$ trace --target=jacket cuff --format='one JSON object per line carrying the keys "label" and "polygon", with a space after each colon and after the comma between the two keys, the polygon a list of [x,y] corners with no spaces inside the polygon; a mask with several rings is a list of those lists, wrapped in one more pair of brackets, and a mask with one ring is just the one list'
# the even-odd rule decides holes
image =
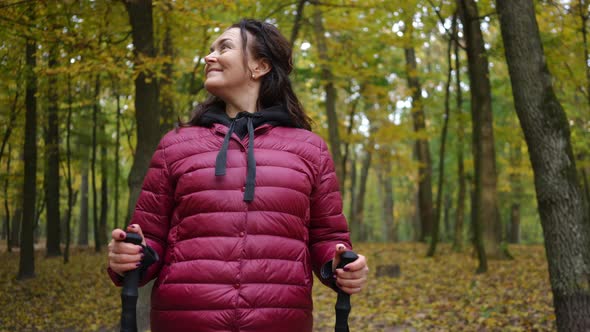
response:
{"label": "jacket cuff", "polygon": [[[144,256],[141,261],[141,265],[139,266],[140,274],[140,281],[149,267],[149,266],[158,261],[159,257],[157,253],[153,248],[148,245],[142,245],[143,251]],[[115,272],[108,266],[107,271],[109,276],[115,285],[119,287],[123,285],[124,277],[120,275]]]}
{"label": "jacket cuff", "polygon": [[334,277],[333,278],[334,273],[332,270],[332,261],[334,260],[331,260],[327,262],[321,267],[320,272],[321,282],[335,291],[338,291],[339,289],[336,285],[336,281]]}
{"label": "jacket cuff", "polygon": [[140,268],[139,266],[140,272],[140,280],[144,278],[143,277],[148,268],[154,263],[158,261],[159,261],[159,257],[157,253],[153,248],[148,245],[142,245],[144,257],[142,258]]}
{"label": "jacket cuff", "polygon": [[107,272],[109,276],[115,285],[120,287],[121,286],[123,285],[123,277],[118,274],[115,272],[109,267],[107,268]]}

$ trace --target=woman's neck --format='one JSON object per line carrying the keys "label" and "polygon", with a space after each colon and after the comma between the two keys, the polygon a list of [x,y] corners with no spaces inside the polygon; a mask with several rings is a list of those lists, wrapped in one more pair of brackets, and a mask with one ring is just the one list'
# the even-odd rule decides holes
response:
{"label": "woman's neck", "polygon": [[246,112],[253,113],[257,110],[256,109],[255,105],[246,107],[242,107],[242,106],[229,103],[226,102],[226,106],[225,111],[227,115],[231,118],[235,118],[239,112]]}
{"label": "woman's neck", "polygon": [[235,94],[225,100],[226,107],[225,109],[226,113],[230,118],[234,118],[237,114],[241,112],[245,112],[254,113],[257,109],[258,89],[252,89],[246,93],[239,94]]}

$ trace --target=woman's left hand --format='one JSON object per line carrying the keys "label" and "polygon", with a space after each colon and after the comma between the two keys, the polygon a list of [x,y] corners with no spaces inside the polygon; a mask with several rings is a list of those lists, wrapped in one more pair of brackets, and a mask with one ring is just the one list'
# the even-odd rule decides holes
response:
{"label": "woman's left hand", "polygon": [[[367,283],[368,272],[369,270],[365,256],[358,254],[358,259],[348,264],[342,268],[334,269],[334,276],[336,280],[336,284],[343,292],[350,294],[360,293]],[[346,250],[342,244],[337,245],[335,262],[339,261],[340,254]]]}

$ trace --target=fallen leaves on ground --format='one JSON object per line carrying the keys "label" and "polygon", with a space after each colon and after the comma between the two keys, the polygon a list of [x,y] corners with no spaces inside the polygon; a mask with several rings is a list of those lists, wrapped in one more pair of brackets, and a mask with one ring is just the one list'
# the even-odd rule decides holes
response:
{"label": "fallen leaves on ground", "polygon": [[[351,296],[352,310],[349,319],[351,331],[555,331],[555,319],[543,246],[510,246],[515,259],[508,261],[489,261],[489,273],[478,275],[474,273],[478,261],[468,253],[453,253],[448,245],[441,245],[435,258],[425,258],[426,245],[414,243],[388,244],[356,244],[355,250],[369,259],[370,278],[365,292]],[[96,253],[91,249],[78,249],[71,255],[71,262],[65,266],[61,258],[46,259],[40,251],[36,257],[36,278],[17,282],[18,253],[0,253],[0,331],[115,331],[120,316],[120,289],[112,285],[105,272],[106,253]],[[336,294],[316,280],[314,288],[314,325],[317,332],[333,331]],[[378,265],[399,264],[401,272],[399,277],[375,277]]]}
{"label": "fallen leaves on ground", "polygon": [[[476,275],[477,260],[469,253],[453,253],[449,245],[440,245],[435,258],[426,258],[427,245],[414,243],[396,244],[357,244],[354,250],[366,256],[371,270],[368,285],[365,291],[351,297],[352,310],[349,319],[350,331],[555,331],[555,318],[544,250],[543,246],[509,246],[515,260],[488,261],[488,273]],[[324,287],[314,287],[316,332],[333,331],[335,294]],[[378,265],[399,264],[401,275],[396,278],[374,276]]]}
{"label": "fallen leaves on ground", "polygon": [[68,264],[64,265],[62,257],[44,258],[44,251],[37,251],[35,259],[35,278],[22,281],[16,280],[19,263],[19,253],[1,253],[0,279],[0,331],[113,331],[120,316],[120,290],[112,284],[106,273],[106,252],[95,253],[93,249],[74,250]]}

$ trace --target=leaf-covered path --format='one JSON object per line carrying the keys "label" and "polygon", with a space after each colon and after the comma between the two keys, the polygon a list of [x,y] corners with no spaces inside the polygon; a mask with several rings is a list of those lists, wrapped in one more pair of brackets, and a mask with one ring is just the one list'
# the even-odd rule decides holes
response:
{"label": "leaf-covered path", "polygon": [[[369,286],[364,293],[353,296],[350,320],[351,331],[555,331],[555,320],[543,246],[510,246],[515,259],[511,261],[490,261],[490,272],[484,275],[474,275],[477,261],[467,252],[460,254],[452,253],[448,245],[443,245],[434,259],[425,258],[426,246],[422,244],[404,243],[400,244],[358,244],[355,251],[366,255],[371,268]],[[68,266],[64,266],[60,258],[45,259],[41,251],[36,258],[37,278],[23,282],[15,281],[18,265],[18,253],[0,253],[0,331],[114,331],[119,317],[120,304],[119,289],[112,285],[105,274],[106,254],[96,254],[90,249],[75,251]],[[316,282],[314,290],[316,332],[333,331],[335,293]],[[396,278],[375,276],[378,265],[399,264],[402,275]]]}

